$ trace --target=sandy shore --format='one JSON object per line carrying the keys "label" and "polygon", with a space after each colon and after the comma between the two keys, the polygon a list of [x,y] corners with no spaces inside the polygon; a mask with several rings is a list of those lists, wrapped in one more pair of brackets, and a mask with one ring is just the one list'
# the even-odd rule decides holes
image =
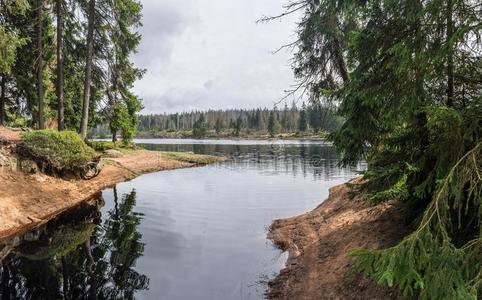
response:
{"label": "sandy shore", "polygon": [[[103,168],[100,174],[92,180],[75,180],[69,181],[39,173],[30,175],[17,171],[11,171],[0,168],[0,241],[29,230],[44,223],[53,217],[95,196],[103,189],[121,182],[130,180],[142,174],[158,171],[199,166],[208,162],[213,162],[223,159],[213,157],[197,155],[188,155],[192,160],[160,152],[140,150],[130,152],[119,158],[113,158],[103,159]],[[17,142],[16,135],[0,127],[0,137],[4,145],[6,140]]]}
{"label": "sandy shore", "polygon": [[344,184],[331,188],[329,198],[314,210],[296,217],[274,221],[270,228],[268,236],[278,247],[290,253],[286,266],[275,279],[269,283],[268,299],[297,299],[301,300],[332,299],[401,299],[397,290],[382,288],[354,273],[350,267],[351,261],[346,255],[349,250],[355,248],[364,248],[375,249],[384,248],[395,244],[403,237],[405,233],[399,205],[395,201],[374,206],[361,199],[349,200],[348,189]]}

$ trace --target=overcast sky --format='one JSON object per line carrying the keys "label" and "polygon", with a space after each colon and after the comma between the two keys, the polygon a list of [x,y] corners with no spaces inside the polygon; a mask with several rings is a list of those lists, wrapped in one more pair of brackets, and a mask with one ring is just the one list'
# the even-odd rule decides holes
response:
{"label": "overcast sky", "polygon": [[296,20],[292,17],[266,24],[255,24],[264,15],[275,15],[283,11],[284,0],[142,0],[143,6],[143,27],[141,31],[143,38],[138,52],[134,57],[134,62],[140,67],[147,69],[147,74],[135,85],[135,92],[143,99],[145,108],[143,113],[180,112],[194,110],[270,107],[281,98],[293,82],[292,72],[289,66],[290,53],[286,51],[272,54],[278,47],[293,40]]}

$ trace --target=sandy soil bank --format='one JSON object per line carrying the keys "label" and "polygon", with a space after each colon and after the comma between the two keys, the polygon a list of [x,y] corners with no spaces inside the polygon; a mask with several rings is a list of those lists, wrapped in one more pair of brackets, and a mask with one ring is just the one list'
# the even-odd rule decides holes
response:
{"label": "sandy soil bank", "polygon": [[[142,174],[151,172],[198,166],[199,163],[191,162],[183,156],[178,157],[171,154],[152,151],[141,150],[131,152],[119,158],[113,158],[103,159],[103,168],[100,174],[92,180],[75,180],[69,181],[41,174],[30,175],[17,171],[7,170],[0,168],[0,241],[21,233],[40,225],[62,212],[77,205],[81,202],[89,199],[98,194],[102,189],[134,178]],[[20,135],[0,127],[0,141],[4,144],[10,142],[17,143]],[[188,155],[195,161],[211,162],[223,159],[204,156]]]}
{"label": "sandy soil bank", "polygon": [[269,284],[268,299],[297,299],[301,300],[316,299],[402,299],[397,290],[391,290],[380,287],[356,274],[350,269],[351,261],[346,255],[349,250],[355,248],[363,248],[376,249],[383,248],[396,244],[405,234],[404,228],[399,207],[395,201],[375,206],[369,204],[361,199],[350,200],[348,196],[348,189],[344,184],[331,188],[329,198],[313,211],[296,217],[274,221],[267,237],[283,250],[289,251],[289,256],[286,268]]}

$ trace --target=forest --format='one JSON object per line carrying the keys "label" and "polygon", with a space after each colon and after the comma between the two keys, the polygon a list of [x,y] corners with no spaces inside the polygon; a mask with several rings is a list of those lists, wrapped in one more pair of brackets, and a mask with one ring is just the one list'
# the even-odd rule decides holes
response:
{"label": "forest", "polygon": [[[285,13],[264,17],[259,22],[271,22],[294,15],[299,17],[294,41],[281,47],[293,52],[291,66],[297,83],[287,94],[307,101],[307,105],[268,109],[200,111],[173,114],[139,115],[143,107],[141,99],[133,92],[133,85],[146,71],[135,66],[131,59],[139,46],[142,6],[139,0],[0,0],[0,125],[38,129],[53,128],[78,132],[81,138],[112,136],[114,143],[119,135],[126,142],[132,141],[138,129],[140,137],[159,137],[158,132],[188,132],[189,136],[200,138],[213,134],[238,137],[248,132],[266,132],[271,137],[279,137],[280,133],[325,133],[340,155],[339,166],[349,168],[367,162],[358,184],[349,184],[353,195],[360,195],[373,206],[395,200],[401,204],[406,234],[402,240],[385,249],[355,249],[348,252],[357,271],[378,284],[399,290],[403,296],[424,299],[480,299],[482,292],[482,2],[478,0],[374,0],[370,1],[310,0],[292,0],[285,4]],[[136,202],[127,196],[122,202],[128,206]],[[109,168],[116,166],[111,157]],[[141,165],[140,170],[150,169]]]}
{"label": "forest", "polygon": [[1,0],[0,5],[0,125],[8,125],[14,127],[27,127],[39,129],[55,128],[61,131],[66,129],[79,132],[82,138],[86,137],[89,128],[99,124],[108,124],[110,131],[128,141],[133,137],[138,120],[136,115],[142,108],[141,99],[132,92],[133,83],[144,75],[144,70],[136,67],[130,58],[140,44],[141,36],[138,30],[141,25],[141,14],[142,6],[139,1],[133,0],[110,1],[104,0]]}
{"label": "forest", "polygon": [[[202,138],[208,136],[229,136],[236,137],[248,135],[253,136],[257,134],[268,134],[272,137],[282,133],[318,134],[332,132],[340,128],[342,121],[333,111],[320,105],[313,104],[305,105],[303,102],[300,108],[293,102],[289,108],[286,102],[283,109],[250,109],[210,110],[205,112],[197,111],[185,113],[140,115],[137,130],[137,137],[158,137],[171,132],[183,134],[197,138]],[[102,137],[111,136],[107,126],[99,126],[91,131],[92,135]]]}
{"label": "forest", "polygon": [[355,258],[357,268],[366,276],[383,285],[399,288],[405,296],[415,296],[421,299],[480,299],[482,284],[482,18],[482,2],[473,0],[389,0],[369,1],[302,0],[286,3],[286,12],[279,16],[267,17],[261,21],[276,20],[290,14],[301,13],[295,42],[285,46],[294,50],[293,67],[298,83],[297,89],[308,91],[312,101],[335,105],[346,122],[330,137],[341,154],[343,165],[352,165],[364,159],[369,167],[363,174],[363,183],[357,188],[372,204],[398,198],[404,205],[406,225],[411,231],[401,242],[390,248],[375,251],[362,249],[352,251],[350,255]]}

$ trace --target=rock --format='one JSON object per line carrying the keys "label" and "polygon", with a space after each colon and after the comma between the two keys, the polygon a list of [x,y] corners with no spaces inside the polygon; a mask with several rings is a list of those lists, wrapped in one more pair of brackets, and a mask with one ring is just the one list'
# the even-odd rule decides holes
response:
{"label": "rock", "polygon": [[104,151],[103,154],[104,157],[113,158],[118,158],[124,156],[124,154],[117,150],[109,149]]}
{"label": "rock", "polygon": [[39,168],[37,164],[34,161],[30,160],[22,160],[20,163],[20,168],[22,172],[30,174],[35,174],[39,172]]}

